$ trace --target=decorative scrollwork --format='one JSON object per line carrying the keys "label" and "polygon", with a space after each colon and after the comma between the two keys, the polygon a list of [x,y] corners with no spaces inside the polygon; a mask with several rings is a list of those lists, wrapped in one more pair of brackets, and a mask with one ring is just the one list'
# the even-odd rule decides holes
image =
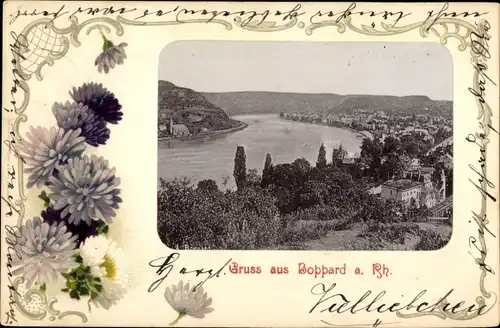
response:
{"label": "decorative scrollwork", "polygon": [[37,20],[27,25],[20,34],[25,36],[28,43],[22,47],[22,56],[18,56],[17,70],[22,74],[25,81],[29,80],[33,74],[39,81],[43,80],[42,68],[46,66],[52,66],[56,60],[63,58],[67,53],[71,44],[78,48],[81,44],[79,38],[80,32],[86,28],[86,34],[89,35],[91,31],[99,28],[107,33],[111,33],[111,26],[115,31],[117,36],[122,36],[124,32],[122,25],[116,20],[109,18],[102,17],[89,19],[80,24],[76,16],[71,16],[69,26],[63,28],[55,26],[55,21],[45,18]]}
{"label": "decorative scrollwork", "polygon": [[22,277],[17,277],[13,283],[13,287],[16,292],[11,294],[15,302],[16,308],[26,317],[33,320],[41,320],[46,319],[47,315],[51,315],[52,321],[56,318],[61,319],[67,316],[72,315],[80,317],[83,323],[87,322],[88,319],[84,313],[76,311],[68,311],[62,312],[54,308],[54,306],[57,302],[57,298],[52,298],[48,299],[45,293],[36,288],[26,289],[24,285],[25,279]]}
{"label": "decorative scrollwork", "polygon": [[[27,25],[21,33],[29,43],[20,47],[20,54],[14,54],[16,69],[24,81],[19,81],[18,86],[26,93],[22,103],[16,110],[17,117],[14,122],[13,129],[19,136],[19,124],[28,120],[24,112],[29,104],[29,88],[26,82],[34,75],[39,81],[43,80],[42,68],[53,65],[55,61],[64,57],[67,53],[71,44],[76,47],[81,46],[80,34],[85,28],[87,36],[97,28],[109,34],[114,29],[118,37],[124,34],[123,24],[134,26],[166,26],[190,23],[207,23],[207,20],[197,19],[182,21],[167,21],[145,22],[131,21],[119,15],[116,19],[106,18],[92,18],[78,25],[78,19],[72,15],[69,27],[59,28],[48,18],[37,20]],[[471,39],[472,34],[483,35],[488,28],[485,22],[480,22],[475,26],[467,21],[453,18],[442,18],[435,24],[423,21],[399,27],[383,23],[380,29],[365,25],[355,26],[349,16],[339,22],[334,20],[315,23],[306,26],[295,18],[280,26],[277,22],[264,22],[260,24],[243,24],[239,16],[233,20],[237,27],[256,32],[273,32],[282,31],[296,26],[304,30],[307,36],[319,28],[328,27],[336,27],[338,33],[342,34],[348,30],[368,36],[389,36],[401,34],[417,29],[421,37],[426,38],[433,34],[441,44],[446,45],[449,39],[459,40],[458,51],[464,51],[471,48],[472,65],[480,64],[487,68],[487,56],[479,51],[473,51],[475,47],[487,47],[485,39],[478,39],[475,44]],[[24,278],[20,277],[13,282],[15,306],[25,317],[35,320],[43,320],[48,314],[51,321],[69,316],[78,316],[84,324],[88,318],[84,313],[76,311],[61,312],[55,308],[56,298],[47,299],[46,295],[38,289],[32,288],[27,290],[24,286]],[[442,319],[467,320],[477,317],[478,313],[469,315],[465,312],[449,313],[443,309],[447,300],[442,300],[436,311],[411,314],[395,313],[399,318],[412,318],[429,315],[436,316]],[[486,291],[484,282],[486,274],[483,268],[479,283],[481,295],[476,298],[477,307],[485,306],[487,300],[497,295]],[[20,199],[16,203],[21,210],[17,224],[21,225],[24,217],[26,197],[22,175],[18,175]],[[481,104],[477,117],[486,125],[491,122],[492,112],[488,104]],[[224,20],[215,19],[209,22],[224,26],[226,30],[232,30],[232,24]],[[476,71],[473,77],[473,85],[478,87],[480,74]],[[18,169],[22,173],[23,167],[22,160],[18,159]],[[484,236],[478,236],[482,246],[485,242]],[[482,205],[482,212],[486,212],[486,205]],[[484,149],[488,140],[485,138]]]}
{"label": "decorative scrollwork", "polygon": [[295,17],[288,22],[284,24],[280,25],[276,22],[269,21],[260,23],[256,21],[248,24],[244,24],[241,17],[235,17],[234,20],[235,24],[239,27],[246,30],[258,32],[269,32],[282,31],[294,27],[298,23],[298,19]]}
{"label": "decorative scrollwork", "polygon": [[440,19],[438,23],[435,23],[423,21],[414,23],[404,26],[397,27],[381,22],[382,29],[376,28],[372,26],[366,25],[355,26],[352,22],[352,18],[349,16],[341,20],[333,20],[315,23],[310,25],[305,28],[306,35],[312,35],[313,31],[319,28],[328,27],[337,27],[337,32],[341,34],[348,30],[358,33],[370,36],[390,36],[405,33],[418,28],[420,36],[426,39],[431,33],[438,38],[441,44],[446,45],[448,39],[453,38],[457,39],[461,43],[458,47],[458,51],[464,51],[471,46],[470,35],[474,32],[479,33],[479,29],[467,21],[451,18],[446,18]]}

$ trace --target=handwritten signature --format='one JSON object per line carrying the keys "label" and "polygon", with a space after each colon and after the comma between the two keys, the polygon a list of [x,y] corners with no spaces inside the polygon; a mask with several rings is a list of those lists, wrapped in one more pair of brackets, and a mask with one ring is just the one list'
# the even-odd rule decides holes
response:
{"label": "handwritten signature", "polygon": [[328,287],[322,282],[315,285],[311,289],[311,294],[320,297],[309,311],[309,313],[318,312],[322,313],[324,312],[340,314],[346,313],[351,314],[355,314],[360,311],[381,313],[392,312],[410,311],[414,310],[418,313],[427,312],[432,312],[438,310],[455,314],[465,312],[469,314],[473,313],[479,315],[483,315],[490,311],[493,305],[489,308],[485,305],[478,306],[476,303],[468,304],[463,300],[454,304],[446,301],[453,293],[454,289],[448,291],[434,302],[425,302],[422,298],[427,292],[427,290],[422,290],[410,301],[404,302],[384,303],[382,300],[387,293],[384,289],[377,294],[370,290],[366,291],[361,297],[351,300],[342,293],[333,294],[333,290],[338,286],[335,282]]}
{"label": "handwritten signature", "polygon": [[[168,276],[172,271],[174,267],[173,264],[175,262],[180,258],[180,254],[175,252],[165,257],[161,257],[153,260],[149,262],[149,267],[157,268],[156,273],[160,277],[151,284],[148,289],[148,292],[152,292],[158,288]],[[183,266],[179,271],[180,274],[192,274],[194,273],[196,277],[201,276],[205,276],[205,279],[200,282],[194,287],[193,291],[195,291],[201,287],[208,280],[214,278],[219,278],[222,273],[225,275],[227,273],[223,271],[233,259],[229,259],[218,269],[216,271],[213,269],[205,269],[203,268],[199,269],[189,270]]]}

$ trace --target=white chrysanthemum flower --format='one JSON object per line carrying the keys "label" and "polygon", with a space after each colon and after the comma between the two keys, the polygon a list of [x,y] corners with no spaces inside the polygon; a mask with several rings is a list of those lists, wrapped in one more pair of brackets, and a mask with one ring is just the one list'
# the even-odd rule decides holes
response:
{"label": "white chrysanthemum flower", "polygon": [[100,73],[104,70],[106,74],[113,68],[117,65],[123,64],[124,61],[127,57],[124,49],[127,45],[127,43],[122,43],[115,45],[109,40],[105,39],[103,46],[103,52],[96,58],[95,63]]}
{"label": "white chrysanthemum flower", "polygon": [[122,252],[112,240],[103,235],[88,237],[80,248],[80,255],[83,261],[84,266],[89,266],[91,269],[92,276],[100,278],[102,286],[102,291],[92,300],[95,305],[108,309],[122,299],[127,290],[128,282],[128,275],[124,269],[126,258]]}
{"label": "white chrysanthemum flower", "polygon": [[53,174],[58,165],[65,163],[69,158],[81,156],[85,148],[85,137],[81,136],[81,129],[71,130],[67,130],[53,127],[49,129],[41,127],[36,127],[31,126],[26,139],[21,140],[18,149],[27,166],[24,172],[29,173],[27,187],[30,188],[35,185],[40,188],[44,185]]}
{"label": "white chrysanthemum flower", "polygon": [[172,325],[178,322],[183,316],[188,315],[197,318],[203,318],[208,313],[212,312],[213,308],[209,307],[212,303],[212,298],[208,298],[206,293],[203,292],[203,287],[199,287],[195,292],[189,283],[184,284],[182,280],[178,284],[167,287],[164,296],[167,302],[171,305],[173,309],[179,313],[179,314],[175,321],[170,324]]}
{"label": "white chrysanthemum flower", "polygon": [[110,222],[122,200],[119,196],[120,192],[118,186],[120,183],[120,179],[115,177],[115,168],[109,168],[109,162],[102,157],[98,157],[94,155],[90,157],[86,155],[80,158],[73,158],[69,160],[67,164],[58,167],[59,174],[49,178],[50,183],[49,187],[52,192],[48,197],[54,201],[54,210],[61,210],[61,219],[69,215],[68,223],[78,225],[82,220],[90,226],[92,220],[98,221],[99,220]]}
{"label": "white chrysanthemum flower", "polygon": [[30,287],[35,280],[41,285],[58,280],[60,274],[72,268],[75,264],[73,256],[75,252],[77,236],[73,236],[67,229],[63,222],[50,224],[42,221],[39,217],[34,217],[32,221],[29,218],[21,228],[13,233],[8,231],[7,238],[12,245],[17,255],[13,256],[12,266],[16,268],[12,273],[15,275],[22,274],[26,282],[26,286]]}

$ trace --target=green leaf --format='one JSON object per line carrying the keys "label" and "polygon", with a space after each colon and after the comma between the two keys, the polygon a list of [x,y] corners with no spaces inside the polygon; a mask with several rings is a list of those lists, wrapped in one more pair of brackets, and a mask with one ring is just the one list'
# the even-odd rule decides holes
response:
{"label": "green leaf", "polygon": [[109,48],[113,46],[113,44],[110,40],[104,39],[103,48],[103,52],[106,52]]}
{"label": "green leaf", "polygon": [[72,280],[68,280],[66,284],[67,287],[71,289],[75,289],[76,287],[76,280],[70,279]]}
{"label": "green leaf", "polygon": [[102,285],[95,285],[95,287],[98,292],[102,292],[103,288]]}
{"label": "green leaf", "polygon": [[84,296],[85,295],[89,295],[89,289],[86,287],[82,287],[80,290],[80,295]]}
{"label": "green leaf", "polygon": [[83,263],[83,259],[79,254],[75,256],[75,262],[78,263],[82,264]]}
{"label": "green leaf", "polygon": [[70,293],[70,297],[73,299],[75,299],[79,300],[80,298],[79,293],[78,295],[78,291],[74,290],[73,289]]}
{"label": "green leaf", "polygon": [[77,279],[85,276],[86,274],[83,269],[84,268],[79,267],[78,269],[77,267],[76,274]]}
{"label": "green leaf", "polygon": [[96,229],[98,234],[107,234],[109,230],[109,226],[107,225],[105,221],[101,220],[99,220],[97,224],[97,228]]}
{"label": "green leaf", "polygon": [[46,283],[43,283],[40,287],[40,291],[43,292],[47,291],[46,290]]}
{"label": "green leaf", "polygon": [[38,197],[39,198],[43,200],[44,202],[44,207],[46,208],[48,207],[50,203],[50,199],[46,193],[45,191],[42,191]]}

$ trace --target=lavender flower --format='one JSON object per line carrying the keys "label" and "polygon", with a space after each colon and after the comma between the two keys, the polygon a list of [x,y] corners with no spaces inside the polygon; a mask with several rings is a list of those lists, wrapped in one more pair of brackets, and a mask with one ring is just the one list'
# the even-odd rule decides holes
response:
{"label": "lavender flower", "polygon": [[81,136],[81,129],[71,130],[66,131],[63,127],[57,129],[53,127],[50,129],[39,127],[35,128],[31,126],[26,139],[21,140],[18,149],[27,166],[25,172],[30,174],[28,180],[27,187],[30,188],[35,185],[40,188],[48,182],[49,177],[54,174],[57,166],[64,163],[69,159],[73,157],[79,157],[83,152],[85,148],[85,137]]}
{"label": "lavender flower", "polygon": [[87,143],[93,146],[104,145],[109,138],[110,134],[110,130],[106,126],[106,121],[105,121],[86,106],[81,103],[70,103],[68,100],[65,104],[57,103],[53,105],[52,110],[59,126],[67,130],[71,129],[74,130],[80,128],[82,131],[81,136],[84,136]]}
{"label": "lavender flower", "polygon": [[55,223],[51,224],[43,222],[39,217],[34,217],[33,220],[29,219],[26,222],[18,231],[13,232],[7,231],[7,238],[11,241],[15,251],[19,256],[13,256],[12,266],[16,268],[12,273],[15,275],[22,274],[26,280],[26,286],[30,287],[35,280],[41,285],[58,279],[59,274],[71,268],[75,263],[73,257],[76,245],[75,241],[77,237],[68,232],[66,226],[62,223]]}
{"label": "lavender flower", "polygon": [[90,225],[86,224],[82,224],[78,225],[69,224],[69,215],[62,217],[61,214],[62,210],[56,210],[52,207],[48,207],[47,209],[41,212],[41,216],[46,223],[50,224],[63,222],[65,224],[69,232],[71,232],[73,236],[76,236],[76,246],[78,247],[88,238],[92,236],[96,236],[98,233],[97,229],[98,227],[98,221],[91,220]]}
{"label": "lavender flower", "polygon": [[75,88],[74,86],[70,95],[73,99],[73,100],[86,106],[93,111],[97,115],[106,121],[113,124],[117,124],[122,118],[123,113],[121,111],[122,106],[116,98],[114,94],[110,92],[100,84],[92,82],[90,83],[84,83],[81,87]]}
{"label": "lavender flower", "polygon": [[55,210],[62,210],[61,217],[62,218],[69,214],[68,222],[77,225],[83,220],[90,226],[92,220],[102,220],[107,222],[111,222],[111,217],[115,216],[115,210],[123,200],[119,197],[120,191],[117,187],[120,183],[120,179],[115,177],[115,168],[108,168],[108,162],[104,158],[93,155],[90,158],[86,155],[81,158],[71,158],[66,165],[58,167],[61,173],[50,178],[51,185],[49,187],[53,193],[48,196],[55,202],[53,206]]}
{"label": "lavender flower", "polygon": [[124,48],[127,46],[127,43],[121,43],[118,45],[114,45],[110,40],[106,39],[103,34],[104,41],[103,46],[103,52],[96,58],[95,63],[100,73],[104,70],[105,74],[109,73],[110,69],[115,67],[117,65],[123,64],[125,58],[127,58]]}

